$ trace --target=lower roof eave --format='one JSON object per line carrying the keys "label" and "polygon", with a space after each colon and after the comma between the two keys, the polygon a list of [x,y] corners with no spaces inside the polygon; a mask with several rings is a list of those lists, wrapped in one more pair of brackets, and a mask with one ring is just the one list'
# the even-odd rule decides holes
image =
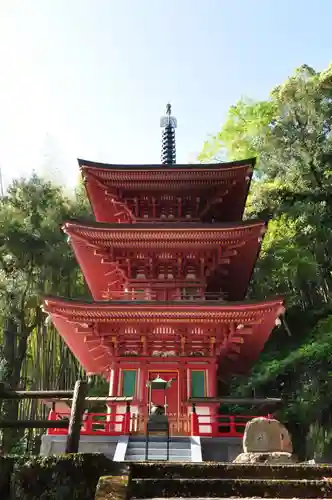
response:
{"label": "lower roof eave", "polygon": [[55,297],[44,297],[43,304],[43,312],[52,316],[60,316],[69,319],[75,317],[76,321],[81,318],[82,322],[85,318],[91,321],[110,321],[114,319],[127,321],[129,317],[133,320],[140,320],[144,317],[166,319],[170,317],[182,319],[188,318],[188,312],[194,320],[194,318],[202,318],[211,315],[210,319],[219,319],[225,321],[232,321],[244,319],[247,315],[254,316],[264,316],[271,313],[277,318],[282,315],[285,311],[284,299],[280,297],[268,300],[257,302],[248,302],[191,301],[167,302],[145,301],[112,301],[102,302],[80,301]]}
{"label": "lower roof eave", "polygon": [[284,297],[280,296],[271,297],[263,300],[255,300],[251,299],[240,301],[210,300],[184,300],[178,301],[128,300],[108,300],[110,301],[85,299],[84,300],[58,296],[45,295],[43,298],[43,303],[54,303],[65,306],[71,305],[71,307],[86,307],[90,309],[125,308],[130,304],[130,307],[145,308],[156,308],[160,307],[164,309],[166,307],[170,309],[197,308],[199,305],[211,310],[219,309],[250,308],[279,303],[284,305],[285,301]]}
{"label": "lower roof eave", "polygon": [[[236,354],[232,351],[233,334],[224,346],[220,356],[223,361],[223,366],[230,364],[228,371],[234,373],[234,367],[243,365],[244,360],[254,361],[261,351],[275,324],[276,319],[284,312],[284,300],[280,297],[263,301],[233,303],[219,302],[213,304],[209,301],[177,303],[157,302],[141,302],[123,301],[101,302],[82,301],[53,297],[44,297],[44,312],[48,314],[69,348],[88,372],[104,374],[107,378],[114,355],[108,341],[114,342],[109,335],[112,330],[100,336],[98,330],[94,331],[94,325],[109,324],[126,327],[128,321],[137,325],[138,331],[141,325],[149,325],[151,336],[158,325],[167,325],[175,329],[179,323],[188,324],[188,328],[198,328],[201,323],[205,329],[206,324],[225,325],[237,325],[234,342],[238,344],[238,337],[244,336],[240,353]],[[233,360],[235,354],[237,359]]]}

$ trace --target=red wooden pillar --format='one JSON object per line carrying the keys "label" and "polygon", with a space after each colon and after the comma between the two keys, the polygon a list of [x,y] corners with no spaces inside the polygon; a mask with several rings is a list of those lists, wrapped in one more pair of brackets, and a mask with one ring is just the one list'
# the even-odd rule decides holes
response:
{"label": "red wooden pillar", "polygon": [[112,396],[116,397],[117,396],[122,395],[120,394],[119,393],[119,378],[120,380],[119,374],[120,370],[120,366],[119,362],[115,362],[114,364],[113,381]]}
{"label": "red wooden pillar", "polygon": [[[53,402],[52,408],[49,413],[48,418],[49,422],[50,421],[54,420],[53,421],[57,420],[57,414],[55,410],[55,405]],[[47,434],[53,434],[54,430],[55,429],[47,429]]]}
{"label": "red wooden pillar", "polygon": [[216,397],[217,395],[217,369],[218,367],[216,362],[215,361],[211,361],[208,368],[208,393],[209,397]]}
{"label": "red wooden pillar", "polygon": [[[109,389],[108,394],[111,398],[113,396],[114,388],[114,374],[115,372],[114,367],[114,363],[113,361],[109,370]],[[110,426],[109,422],[111,421],[112,417],[112,413],[114,413],[114,407],[111,403],[106,403],[106,414],[107,412],[106,421],[108,426]]]}
{"label": "red wooden pillar", "polygon": [[114,366],[114,362],[112,362],[112,363],[109,370],[109,389],[108,394],[109,396],[113,396],[114,386],[114,371],[115,373]]}
{"label": "red wooden pillar", "polygon": [[185,403],[186,402],[188,398],[187,389],[187,365],[188,364],[184,363],[184,366],[180,368],[179,372],[180,374],[179,388],[180,392],[180,404],[181,406],[180,411],[183,415],[187,415],[187,407]]}
{"label": "red wooden pillar", "polygon": [[[115,362],[112,364],[113,374],[113,382],[110,387],[110,392],[109,396],[116,397],[120,395],[119,392],[119,376],[120,366],[119,362]],[[111,422],[117,412],[117,404],[112,402],[109,406],[111,414],[113,414],[113,417],[109,418]]]}
{"label": "red wooden pillar", "polygon": [[146,389],[146,385],[148,378],[147,362],[142,362],[141,366],[140,367],[140,380],[139,395],[139,399],[143,408],[147,406],[147,401],[146,397],[147,393]]}
{"label": "red wooden pillar", "polygon": [[199,418],[196,412],[196,408],[195,404],[192,405],[191,422],[191,435],[194,436],[199,436]]}
{"label": "red wooden pillar", "polygon": [[131,414],[130,404],[131,403],[127,402],[126,407],[122,428],[122,433],[125,434],[129,434],[130,432]]}

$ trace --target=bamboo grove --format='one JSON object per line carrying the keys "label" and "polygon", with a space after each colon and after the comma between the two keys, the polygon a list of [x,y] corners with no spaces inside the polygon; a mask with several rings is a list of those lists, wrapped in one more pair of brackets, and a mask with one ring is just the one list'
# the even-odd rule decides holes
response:
{"label": "bamboo grove", "polygon": [[[2,344],[0,354],[0,380],[12,388],[41,389],[72,388],[82,370],[52,326],[47,324],[46,318],[41,309],[41,296],[46,293],[55,293],[68,296],[77,295],[84,296],[86,290],[74,258],[60,229],[63,220],[73,216],[88,215],[87,206],[79,202],[85,198],[77,196],[73,201],[66,198],[60,189],[34,175],[30,179],[14,181],[0,205],[0,225],[3,229],[0,238],[0,320],[2,328]],[[35,401],[18,405],[16,401],[2,402],[2,416],[11,420],[18,417],[35,419],[44,416],[47,409],[41,404]],[[30,447],[32,435],[19,435],[11,430],[5,430],[2,449],[7,452],[19,441],[20,445]]]}

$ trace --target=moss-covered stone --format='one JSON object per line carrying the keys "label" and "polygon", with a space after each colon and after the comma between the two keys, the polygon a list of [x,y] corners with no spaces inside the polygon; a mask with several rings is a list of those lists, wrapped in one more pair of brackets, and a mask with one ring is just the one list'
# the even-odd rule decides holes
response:
{"label": "moss-covered stone", "polygon": [[252,452],[243,452],[236,457],[233,463],[246,464],[258,463],[265,464],[291,464],[296,462],[291,453],[283,452],[258,452],[260,453]]}
{"label": "moss-covered stone", "polygon": [[253,479],[134,479],[131,487],[132,495],[135,499],[180,497],[187,498],[193,497],[226,498],[236,497],[243,498],[257,497],[262,498],[315,498],[320,499],[332,497],[332,483],[327,480],[311,480]]}
{"label": "moss-covered stone", "polygon": [[98,483],[95,498],[95,500],[125,500],[127,497],[128,480],[128,476],[108,476],[100,478]]}
{"label": "moss-covered stone", "polygon": [[316,464],[312,465],[304,464],[282,465],[246,464],[206,462],[200,463],[171,463],[159,462],[151,463],[141,462],[131,463],[131,476],[133,479],[138,478],[156,478],[166,479],[179,478],[188,479],[192,478],[211,479],[248,479],[252,478],[271,479],[320,479],[332,477],[332,466]]}
{"label": "moss-covered stone", "polygon": [[245,498],[255,497],[286,498],[332,498],[332,466],[316,465],[250,465],[223,463],[204,463],[199,464],[153,463],[132,463],[129,486],[130,497],[139,499],[148,498],[193,497],[228,498],[234,497]]}
{"label": "moss-covered stone", "polygon": [[[10,500],[94,500],[98,481],[101,476],[112,476],[101,479],[96,500],[122,500],[131,498],[174,497],[235,497],[265,496],[284,498],[294,497],[307,498],[332,498],[332,466],[314,464],[276,465],[217,463],[167,463],[163,462],[126,464],[111,461],[101,454],[79,454],[45,457],[8,457],[0,458],[0,500]],[[9,487],[11,477],[11,495],[9,498]]]}
{"label": "moss-covered stone", "polygon": [[92,500],[94,499],[97,484],[100,476],[112,473],[112,462],[103,455],[99,454],[76,454],[74,455],[66,455],[43,457],[40,456],[28,458],[23,458],[16,460],[13,471],[11,485],[11,495],[12,500]]}
{"label": "moss-covered stone", "polygon": [[73,454],[44,457],[40,456],[12,456],[0,457],[0,500],[20,500],[51,499],[63,500],[70,499],[93,500],[99,478],[104,475],[120,476],[128,474],[129,466],[123,463],[113,462],[102,454]]}

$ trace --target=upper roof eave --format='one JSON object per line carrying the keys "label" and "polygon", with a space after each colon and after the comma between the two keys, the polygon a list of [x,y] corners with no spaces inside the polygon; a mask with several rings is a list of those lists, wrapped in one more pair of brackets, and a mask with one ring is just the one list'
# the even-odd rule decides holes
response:
{"label": "upper roof eave", "polygon": [[133,231],[146,230],[150,231],[163,229],[169,231],[183,229],[183,230],[187,229],[191,231],[205,231],[203,230],[211,231],[220,229],[245,228],[249,226],[259,226],[263,227],[268,225],[268,220],[258,219],[248,219],[243,221],[229,222],[218,222],[213,224],[192,222],[180,222],[171,224],[166,222],[158,222],[153,224],[146,222],[142,222],[134,224],[126,224],[108,223],[92,221],[72,219],[69,219],[62,224],[62,227],[70,226],[79,227],[86,229],[116,230],[118,232],[125,230]]}
{"label": "upper roof eave", "polygon": [[86,160],[78,158],[77,161],[81,169],[85,167],[106,170],[122,170],[126,171],[131,170],[162,170],[182,170],[186,169],[191,170],[206,170],[225,169],[233,167],[248,166],[254,167],[256,163],[256,158],[251,158],[235,161],[221,163],[191,164],[173,164],[169,165],[159,164],[111,164]]}

